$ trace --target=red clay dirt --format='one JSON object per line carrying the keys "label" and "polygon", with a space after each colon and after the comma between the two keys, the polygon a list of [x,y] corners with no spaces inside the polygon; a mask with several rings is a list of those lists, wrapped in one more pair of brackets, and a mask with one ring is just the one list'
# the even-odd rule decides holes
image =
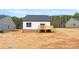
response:
{"label": "red clay dirt", "polygon": [[16,31],[4,33],[0,33],[0,48],[4,48],[7,49],[5,48],[13,49],[17,49],[15,48],[22,49],[28,48],[28,49],[32,48],[35,49],[33,48],[44,49],[50,49],[55,48],[53,49],[57,48],[55,49],[59,48],[58,49],[64,48],[62,49],[66,48],[70,48],[71,50],[71,48],[76,49],[74,48],[79,48],[79,28],[56,28],[55,31],[55,33],[45,33],[31,32],[24,32],[23,34],[22,30],[18,30]]}

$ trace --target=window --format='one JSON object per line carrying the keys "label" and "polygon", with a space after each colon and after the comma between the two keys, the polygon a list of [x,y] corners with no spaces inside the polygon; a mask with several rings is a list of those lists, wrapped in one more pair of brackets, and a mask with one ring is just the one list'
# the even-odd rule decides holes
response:
{"label": "window", "polygon": [[76,24],[73,24],[74,27]]}
{"label": "window", "polygon": [[29,22],[30,23],[26,23],[26,27],[31,27],[31,23]]}
{"label": "window", "polygon": [[9,30],[9,26],[8,24],[8,28]]}

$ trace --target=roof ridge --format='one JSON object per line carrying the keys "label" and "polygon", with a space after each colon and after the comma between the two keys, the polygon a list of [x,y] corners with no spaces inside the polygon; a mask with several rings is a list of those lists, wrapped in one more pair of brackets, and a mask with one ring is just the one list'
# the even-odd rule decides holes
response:
{"label": "roof ridge", "polygon": [[28,15],[26,16],[22,19],[29,21],[49,21],[50,19],[48,15]]}
{"label": "roof ridge", "polygon": [[0,19],[7,17],[8,17],[10,16],[4,15],[0,15]]}
{"label": "roof ridge", "polygon": [[71,18],[76,20],[79,21],[79,18]]}

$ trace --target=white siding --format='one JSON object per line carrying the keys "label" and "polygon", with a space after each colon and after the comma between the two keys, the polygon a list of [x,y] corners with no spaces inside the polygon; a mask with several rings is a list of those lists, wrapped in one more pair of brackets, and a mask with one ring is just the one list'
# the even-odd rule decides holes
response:
{"label": "white siding", "polygon": [[[76,20],[72,18],[64,25],[67,27],[79,27],[79,21]],[[73,25],[74,24],[76,25]]]}
{"label": "white siding", "polygon": [[44,23],[46,25],[50,25],[50,22],[31,22],[32,27],[31,25],[31,27],[26,27],[26,23],[28,22],[23,22],[23,29],[38,29],[38,26],[42,23]]}

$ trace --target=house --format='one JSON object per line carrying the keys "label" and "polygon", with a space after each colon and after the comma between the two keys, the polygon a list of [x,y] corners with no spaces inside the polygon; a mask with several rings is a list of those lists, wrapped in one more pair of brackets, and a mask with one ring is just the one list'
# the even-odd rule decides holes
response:
{"label": "house", "polygon": [[17,27],[16,26],[12,19],[10,18],[12,17],[1,15],[0,16],[0,32],[5,32],[13,30]]}
{"label": "house", "polygon": [[24,17],[23,20],[23,30],[31,30],[29,31],[33,30],[37,30],[39,25],[46,25],[50,26],[50,24],[51,20],[49,16],[45,15],[28,15]]}
{"label": "house", "polygon": [[65,27],[79,27],[79,18],[71,18],[66,22]]}

